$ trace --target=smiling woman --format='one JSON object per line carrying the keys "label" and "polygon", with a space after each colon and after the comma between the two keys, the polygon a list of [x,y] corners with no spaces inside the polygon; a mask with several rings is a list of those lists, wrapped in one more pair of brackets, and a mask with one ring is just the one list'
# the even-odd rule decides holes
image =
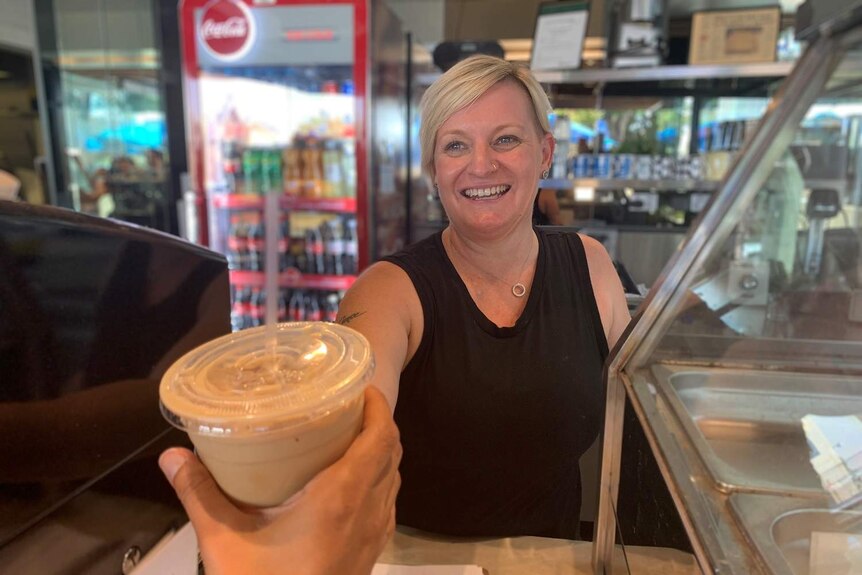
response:
{"label": "smiling woman", "polygon": [[[579,536],[580,496],[579,458],[596,438],[601,417],[602,367],[605,357],[629,321],[624,295],[610,258],[599,243],[576,234],[541,231],[532,226],[532,211],[540,176],[549,168],[555,144],[547,122],[548,98],[527,70],[490,56],[477,56],[457,64],[429,88],[422,101],[422,161],[425,175],[434,183],[451,224],[443,231],[371,266],[356,282],[341,303],[340,318],[370,339],[377,365],[373,383],[383,391],[394,410],[403,445],[402,486],[397,505],[398,523],[440,533],[479,536],[535,535],[574,539]],[[559,358],[550,365],[543,357]]]}

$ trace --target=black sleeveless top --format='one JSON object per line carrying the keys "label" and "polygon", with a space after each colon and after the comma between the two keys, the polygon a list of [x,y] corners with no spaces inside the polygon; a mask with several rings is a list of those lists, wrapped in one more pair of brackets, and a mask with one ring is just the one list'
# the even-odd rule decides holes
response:
{"label": "black sleeveless top", "polygon": [[398,523],[438,533],[471,536],[508,536],[527,535],[578,539],[581,496],[579,460],[598,435],[603,409],[602,371],[608,348],[590,281],[584,249],[578,234],[537,230],[539,249],[535,276],[525,309],[514,327],[498,327],[479,310],[444,250],[440,232],[384,259],[404,269],[416,288],[424,313],[424,332],[417,351],[401,375],[395,419],[400,431],[404,453],[400,469],[402,484],[396,506]]}

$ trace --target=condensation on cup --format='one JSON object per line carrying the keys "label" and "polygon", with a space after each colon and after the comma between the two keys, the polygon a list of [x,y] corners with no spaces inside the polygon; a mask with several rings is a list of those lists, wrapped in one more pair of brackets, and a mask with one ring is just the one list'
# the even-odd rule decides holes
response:
{"label": "condensation on cup", "polygon": [[369,343],[360,333],[341,325],[322,322],[299,322],[276,325],[274,347],[266,327],[248,329],[212,340],[181,357],[165,373],[160,386],[160,410],[171,424],[188,433],[197,453],[225,494],[239,503],[264,507],[277,505],[287,500],[320,471],[340,458],[360,431],[363,418],[364,390],[373,371],[374,362]]}

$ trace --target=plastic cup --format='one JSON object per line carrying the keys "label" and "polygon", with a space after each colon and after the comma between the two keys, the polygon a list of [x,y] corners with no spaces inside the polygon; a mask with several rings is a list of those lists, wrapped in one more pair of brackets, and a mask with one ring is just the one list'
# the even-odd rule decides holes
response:
{"label": "plastic cup", "polygon": [[314,475],[340,458],[359,432],[363,421],[364,390],[373,371],[373,358],[368,341],[355,330],[336,324],[320,322],[280,323],[275,331],[276,343],[272,348],[265,326],[226,335],[199,346],[176,361],[163,376],[160,387],[160,405],[162,413],[171,424],[187,432],[199,456],[223,491],[234,500],[247,505],[267,507],[283,503],[304,486]]}

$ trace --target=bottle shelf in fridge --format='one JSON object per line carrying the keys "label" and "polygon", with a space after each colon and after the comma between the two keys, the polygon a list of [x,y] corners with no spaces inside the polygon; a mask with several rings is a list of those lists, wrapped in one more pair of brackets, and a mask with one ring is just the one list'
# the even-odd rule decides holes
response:
{"label": "bottle shelf in fridge", "polygon": [[[324,290],[341,291],[348,290],[357,278],[353,275],[335,275],[305,274],[295,269],[291,268],[279,274],[279,286],[283,288],[316,289]],[[254,287],[262,287],[265,283],[265,276],[263,272],[236,270],[230,270],[230,283],[236,285],[246,285]]]}
{"label": "bottle shelf in fridge", "polygon": [[[319,211],[341,213],[356,213],[357,203],[356,198],[311,198],[288,196],[282,196],[279,201],[281,208],[286,210],[303,211]],[[213,198],[213,203],[216,208],[249,209],[263,209],[264,203],[264,197],[259,195],[241,194],[215,194]]]}

